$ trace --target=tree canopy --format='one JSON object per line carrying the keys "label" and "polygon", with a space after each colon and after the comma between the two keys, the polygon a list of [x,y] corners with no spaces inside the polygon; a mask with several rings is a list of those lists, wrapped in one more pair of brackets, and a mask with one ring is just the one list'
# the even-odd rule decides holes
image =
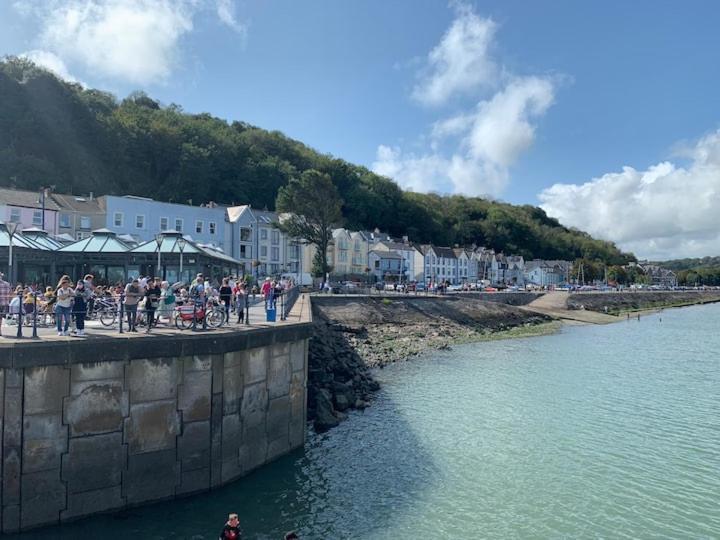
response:
{"label": "tree canopy", "polygon": [[518,206],[480,198],[404,192],[396,183],[365,168],[319,152],[276,131],[267,131],[240,121],[228,122],[205,113],[189,115],[177,104],[164,105],[139,91],[121,100],[110,94],[63,81],[25,59],[8,58],[0,62],[0,185],[32,190],[52,184],[59,193],[137,195],[164,201],[195,204],[212,201],[222,204],[249,204],[257,208],[274,209],[279,190],[310,169],[329,176],[341,199],[342,218],[349,229],[361,230],[378,228],[395,236],[407,235],[416,242],[443,245],[481,245],[501,251],[533,258],[574,260],[580,258],[616,265],[634,260],[632,254],[622,253],[615,245],[562,225],[539,208],[530,205]]}

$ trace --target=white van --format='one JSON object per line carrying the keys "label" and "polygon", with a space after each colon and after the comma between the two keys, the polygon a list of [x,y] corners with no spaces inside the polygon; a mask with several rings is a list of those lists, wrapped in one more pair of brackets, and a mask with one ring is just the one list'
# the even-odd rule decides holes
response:
{"label": "white van", "polygon": [[291,280],[297,284],[304,287],[308,287],[313,285],[313,281],[310,273],[284,273],[281,277],[286,280]]}

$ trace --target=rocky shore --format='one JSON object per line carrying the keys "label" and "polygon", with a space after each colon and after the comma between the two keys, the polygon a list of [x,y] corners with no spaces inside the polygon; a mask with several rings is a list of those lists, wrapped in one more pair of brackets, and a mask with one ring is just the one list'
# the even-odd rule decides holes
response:
{"label": "rocky shore", "polygon": [[317,431],[323,431],[335,426],[345,417],[348,410],[366,408],[379,385],[372,375],[372,368],[381,368],[390,363],[407,359],[430,349],[446,348],[456,343],[478,341],[511,329],[532,328],[550,321],[549,317],[527,312],[503,303],[456,296],[442,298],[422,297],[366,298],[313,297],[314,334],[309,345],[308,416],[313,421]]}
{"label": "rocky shore", "polygon": [[582,309],[600,312],[605,312],[616,315],[625,312],[656,309],[666,307],[676,307],[720,301],[720,290],[657,291],[642,291],[631,291],[600,293],[577,293],[569,295],[567,302],[568,309]]}

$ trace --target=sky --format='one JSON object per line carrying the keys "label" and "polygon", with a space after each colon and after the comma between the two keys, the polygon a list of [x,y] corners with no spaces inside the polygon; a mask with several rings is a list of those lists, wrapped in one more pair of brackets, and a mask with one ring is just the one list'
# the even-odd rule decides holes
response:
{"label": "sky", "polygon": [[0,55],[25,55],[70,80],[122,96],[141,89],[165,104],[178,103],[188,112],[203,112],[280,131],[318,150],[368,167],[410,190],[484,196],[517,204],[539,205],[563,223],[612,241],[642,258],[663,259],[690,256],[720,255],[720,100],[715,98],[720,84],[720,3],[710,0],[669,1],[655,0],[580,2],[573,0],[522,1],[338,0],[0,0]]}

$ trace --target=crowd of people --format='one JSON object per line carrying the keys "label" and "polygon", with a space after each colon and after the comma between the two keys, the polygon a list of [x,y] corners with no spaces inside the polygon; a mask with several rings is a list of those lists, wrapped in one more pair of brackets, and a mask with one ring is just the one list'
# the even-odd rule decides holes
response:
{"label": "crowd of people", "polygon": [[55,287],[48,286],[43,289],[37,284],[18,284],[13,288],[0,272],[0,336],[4,319],[11,318],[18,324],[32,324],[33,319],[40,320],[44,326],[48,320],[54,321],[58,336],[85,336],[85,319],[93,318],[103,309],[113,310],[126,319],[128,332],[138,332],[138,326],[144,326],[147,333],[159,323],[172,324],[181,306],[190,307],[194,320],[197,312],[202,315],[209,306],[219,307],[224,313],[223,324],[229,324],[234,313],[238,324],[248,322],[248,308],[259,294],[265,302],[266,309],[274,309],[276,298],[294,284],[290,280],[266,278],[260,286],[250,285],[247,279],[230,276],[212,280],[200,273],[189,284],[181,282],[172,283],[153,276],[134,277],[126,283],[118,283],[114,286],[96,284],[94,275],[90,274],[75,282],[67,275],[62,276]]}

